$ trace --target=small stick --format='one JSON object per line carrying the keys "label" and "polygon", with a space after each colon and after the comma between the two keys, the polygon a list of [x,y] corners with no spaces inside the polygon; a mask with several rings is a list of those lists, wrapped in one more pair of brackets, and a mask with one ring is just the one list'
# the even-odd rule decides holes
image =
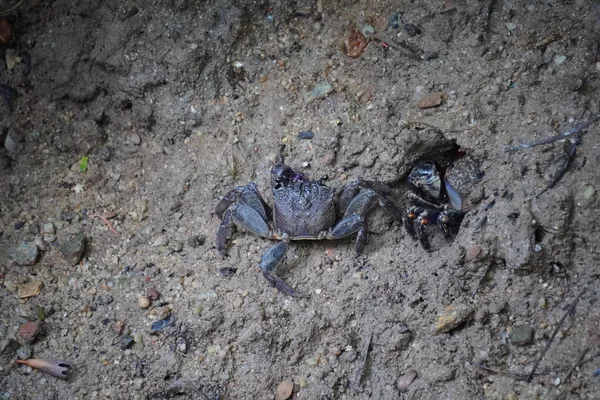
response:
{"label": "small stick", "polygon": [[552,178],[547,184],[546,188],[535,197],[538,197],[544,193],[548,190],[554,187],[566,172],[575,154],[576,149],[579,142],[578,140],[573,140],[570,147],[565,160],[559,169]]}
{"label": "small stick", "polygon": [[[529,375],[514,373],[509,371],[501,370],[494,369],[477,363],[471,363],[474,367],[482,370],[487,372],[503,376],[507,376],[512,378],[517,381],[525,381]],[[537,376],[550,374],[552,372],[546,371],[548,372],[536,372],[535,375]]]}
{"label": "small stick", "polygon": [[0,16],[5,16],[9,14],[19,8],[21,4],[22,4],[24,0],[20,0],[16,5],[5,10],[0,11]]}
{"label": "small stick", "polygon": [[416,60],[423,61],[423,51],[417,47],[411,44],[398,40],[387,40],[375,34],[371,34],[370,37],[383,44],[387,45],[392,48]]}
{"label": "small stick", "polygon": [[489,26],[491,20],[491,16],[496,0],[490,0],[489,2],[485,13],[484,20],[481,33],[478,38],[480,42],[481,41],[485,40],[488,32]]}
{"label": "small stick", "polygon": [[536,361],[533,367],[526,380],[528,382],[530,382],[534,375],[537,368],[544,357],[546,353],[553,341],[559,330],[563,324],[569,314],[573,312],[578,302],[585,292],[586,292],[589,286],[585,285],[581,292],[578,294],[571,304],[567,307],[565,312],[563,316],[559,322],[556,326],[540,355]]}
{"label": "small stick", "polygon": [[88,217],[93,218],[98,218],[100,219],[108,226],[109,230],[118,235],[119,235],[119,232],[118,232],[114,229],[109,221],[104,217],[100,215],[93,214],[89,214]]}
{"label": "small stick", "polygon": [[553,143],[557,141],[562,140],[573,134],[574,134],[584,129],[592,124],[600,118],[600,113],[597,113],[588,120],[581,123],[572,129],[565,132],[561,134],[534,142],[521,144],[512,146],[506,146],[504,149],[505,152],[509,152],[514,151],[520,149],[525,149],[541,145]]}
{"label": "small stick", "polygon": [[361,357],[358,368],[355,374],[355,378],[353,384],[354,388],[357,389],[359,388],[363,377],[367,359],[370,346],[373,334],[372,328],[368,333],[361,353]]}
{"label": "small stick", "polygon": [[573,365],[568,371],[564,378],[562,379],[562,383],[566,383],[567,381],[570,377],[572,373],[581,363],[583,359],[589,350],[589,347],[586,347],[580,354],[576,361]]}

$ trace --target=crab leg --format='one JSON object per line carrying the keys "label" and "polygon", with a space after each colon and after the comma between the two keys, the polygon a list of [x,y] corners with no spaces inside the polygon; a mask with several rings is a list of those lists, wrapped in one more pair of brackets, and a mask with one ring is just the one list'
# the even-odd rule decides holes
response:
{"label": "crab leg", "polygon": [[338,213],[345,214],[348,207],[354,198],[356,197],[360,190],[360,181],[356,180],[348,183],[344,188],[342,192],[339,196],[337,202],[338,209]]}
{"label": "crab leg", "polygon": [[262,218],[261,214],[249,205],[242,203],[234,203],[228,207],[224,213],[217,235],[217,249],[220,254],[224,256],[228,238],[230,237],[235,224],[261,237],[270,237],[270,231],[266,221]]}
{"label": "crab leg", "polygon": [[288,248],[288,240],[286,235],[283,241],[278,242],[267,250],[263,255],[259,264],[264,277],[281,292],[292,297],[308,297],[297,292],[283,280],[273,273],[276,267],[280,264],[286,253]]}

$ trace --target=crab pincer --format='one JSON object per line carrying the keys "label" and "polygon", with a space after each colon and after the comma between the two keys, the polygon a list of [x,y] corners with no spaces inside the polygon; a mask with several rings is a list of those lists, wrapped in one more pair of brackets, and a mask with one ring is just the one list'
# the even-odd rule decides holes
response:
{"label": "crab pincer", "polygon": [[26,365],[39,370],[59,379],[68,379],[70,373],[74,368],[73,364],[67,361],[62,360],[50,359],[29,359],[25,360],[16,360],[16,363]]}

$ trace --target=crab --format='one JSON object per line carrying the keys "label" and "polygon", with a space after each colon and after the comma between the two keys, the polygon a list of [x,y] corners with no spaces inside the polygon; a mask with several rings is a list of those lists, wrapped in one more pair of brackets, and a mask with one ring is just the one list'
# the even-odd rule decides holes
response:
{"label": "crab", "polygon": [[264,277],[282,293],[294,297],[304,297],[275,274],[275,269],[282,262],[291,241],[308,240],[338,240],[357,234],[355,250],[359,255],[363,250],[367,241],[367,228],[366,215],[378,205],[386,211],[396,220],[401,220],[402,214],[390,198],[390,188],[378,182],[359,179],[349,182],[336,197],[336,191],[325,184],[325,179],[313,180],[285,165],[281,156],[270,172],[273,209],[266,203],[254,182],[230,190],[216,206],[215,213],[221,220],[216,239],[216,246],[219,253],[225,258],[228,242],[236,225],[258,236],[278,241],[262,255],[259,267]]}
{"label": "crab", "polygon": [[[419,241],[424,249],[431,250],[430,235],[430,226],[435,225],[442,231],[445,238],[449,240],[457,234],[463,219],[469,210],[463,204],[473,184],[482,179],[483,175],[479,161],[467,154],[444,170],[442,175],[433,161],[424,161],[418,162],[409,174],[408,179],[409,184],[413,185],[422,196],[412,193],[408,195],[412,204],[405,212],[405,226],[408,233]],[[447,199],[447,203],[442,202]]]}

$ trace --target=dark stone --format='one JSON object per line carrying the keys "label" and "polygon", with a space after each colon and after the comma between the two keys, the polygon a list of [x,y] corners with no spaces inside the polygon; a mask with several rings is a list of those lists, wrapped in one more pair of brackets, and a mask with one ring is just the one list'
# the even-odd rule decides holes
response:
{"label": "dark stone", "polygon": [[60,249],[65,259],[72,265],[77,264],[80,260],[82,256],[85,249],[85,236],[80,233],[63,243]]}
{"label": "dark stone", "polygon": [[23,266],[29,266],[35,264],[38,259],[39,255],[39,250],[35,243],[31,242],[26,242],[22,244],[12,252],[10,257],[13,262],[18,265]]}
{"label": "dark stone", "polygon": [[113,298],[110,294],[106,293],[104,294],[100,294],[95,296],[94,303],[97,306],[102,306],[107,305],[113,302]]}
{"label": "dark stone", "polygon": [[189,246],[195,249],[196,248],[202,245],[204,245],[205,241],[205,239],[203,236],[199,235],[195,235],[190,237],[189,237],[187,241],[188,246]]}
{"label": "dark stone", "polygon": [[531,344],[533,341],[534,334],[534,330],[529,326],[525,325],[514,328],[510,334],[510,340],[513,345],[518,346],[525,346]]}
{"label": "dark stone", "polygon": [[121,338],[120,343],[120,348],[123,350],[125,350],[129,348],[133,345],[134,341],[134,339],[132,336],[128,335],[125,335]]}
{"label": "dark stone", "polygon": [[173,324],[174,320],[174,316],[170,315],[169,316],[161,320],[153,322],[151,326],[151,332],[154,333],[159,333],[166,328]]}

